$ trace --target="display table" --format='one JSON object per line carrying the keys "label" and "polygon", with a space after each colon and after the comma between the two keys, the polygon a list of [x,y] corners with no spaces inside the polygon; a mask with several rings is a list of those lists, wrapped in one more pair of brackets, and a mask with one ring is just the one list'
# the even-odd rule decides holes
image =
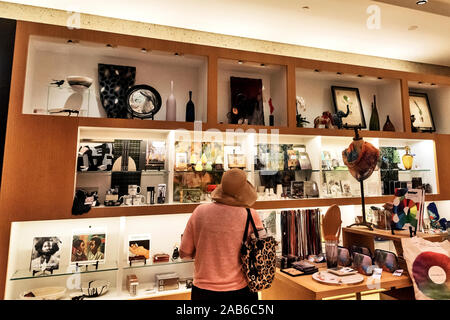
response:
{"label": "display table", "polygon": [[[396,252],[395,252],[399,259],[399,264],[401,268],[407,272],[406,263],[403,258],[403,251],[401,243],[401,239],[410,237],[408,230],[395,231],[393,236],[390,230],[385,230],[375,229],[372,231],[365,227],[344,227],[342,230],[342,234],[343,246],[349,248],[353,245],[363,246],[369,248],[373,254],[375,249],[374,240],[376,236],[387,240],[392,240],[395,247]],[[432,242],[440,242],[446,240],[448,237],[448,232],[437,234],[432,234],[417,232],[417,237],[420,237]]]}
{"label": "display table", "polygon": [[[269,289],[262,291],[262,300],[319,300],[330,297],[351,294],[358,294],[362,292],[380,289],[388,289],[410,287],[412,283],[408,275],[396,276],[387,272],[383,272],[381,279],[378,283],[375,283],[370,276],[364,276],[364,281],[358,284],[352,285],[328,285],[322,284],[313,279],[312,275],[308,275],[293,277],[286,274],[277,269],[274,281]],[[326,266],[318,269],[320,270],[326,270]]]}

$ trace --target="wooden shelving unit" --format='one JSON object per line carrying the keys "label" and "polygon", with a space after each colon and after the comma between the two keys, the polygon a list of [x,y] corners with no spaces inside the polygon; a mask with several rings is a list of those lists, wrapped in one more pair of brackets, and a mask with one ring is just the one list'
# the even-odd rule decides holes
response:
{"label": "wooden shelving unit", "polygon": [[[23,113],[30,36],[49,37],[75,40],[137,49],[146,48],[157,51],[204,57],[207,64],[202,130],[218,129],[222,132],[229,130],[241,130],[245,132],[264,130],[276,130],[283,135],[335,137],[353,137],[353,131],[345,130],[296,127],[296,68],[388,79],[398,80],[402,125],[397,132],[389,132],[362,130],[361,135],[366,138],[416,140],[432,140],[435,144],[435,162],[437,193],[427,196],[427,201],[450,200],[450,185],[444,181],[450,175],[449,156],[450,132],[424,133],[411,133],[408,92],[410,82],[433,83],[446,88],[450,88],[450,77],[427,74],[420,74],[321,61],[191,44],[95,31],[83,30],[19,21],[17,25],[3,172],[3,188],[0,195],[0,231],[2,243],[9,244],[10,222],[17,221],[51,220],[79,218],[71,215],[75,177],[77,140],[80,127],[93,127],[127,129],[194,130],[194,124],[180,121],[172,122],[161,120],[116,119],[87,117],[66,117],[30,114]],[[218,107],[218,75],[221,70],[220,59],[278,65],[285,69],[285,104],[279,103],[285,118],[282,126],[273,127],[219,123]],[[95,208],[85,217],[109,217],[189,213],[199,204],[168,204],[151,206],[111,208],[107,207]],[[274,209],[337,205],[356,205],[360,203],[360,198],[312,198],[297,200],[257,201],[255,209]],[[0,266],[0,297],[4,290],[8,251],[8,244],[4,245],[0,255],[3,261]],[[391,195],[366,198],[366,204],[382,203],[391,200]]]}

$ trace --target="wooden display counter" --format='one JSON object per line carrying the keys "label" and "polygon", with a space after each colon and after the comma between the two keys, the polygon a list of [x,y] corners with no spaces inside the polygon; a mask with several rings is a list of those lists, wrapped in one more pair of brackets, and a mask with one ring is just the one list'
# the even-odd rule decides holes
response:
{"label": "wooden display counter", "polygon": [[[352,285],[330,285],[322,284],[314,280],[311,275],[292,277],[284,273],[277,269],[275,280],[270,288],[262,292],[262,300],[319,300],[330,297],[351,294],[358,294],[362,292],[380,289],[385,289],[389,290],[395,288],[403,288],[412,286],[412,283],[408,275],[396,276],[387,272],[383,272],[381,279],[378,283],[374,282],[370,276],[364,276],[364,281],[358,284]],[[325,267],[318,270],[325,270]]]}

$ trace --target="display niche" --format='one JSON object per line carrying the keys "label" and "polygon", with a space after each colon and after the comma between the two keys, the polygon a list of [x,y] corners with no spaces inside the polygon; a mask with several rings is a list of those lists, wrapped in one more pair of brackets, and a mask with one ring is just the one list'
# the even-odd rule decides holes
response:
{"label": "display niche", "polygon": [[[76,190],[82,190],[98,198],[96,206],[154,206],[168,204],[183,204],[211,202],[211,193],[220,182],[224,172],[232,168],[240,168],[246,172],[248,180],[255,186],[259,201],[340,198],[360,197],[360,185],[352,176],[343,162],[342,152],[353,140],[349,137],[282,135],[248,132],[194,131],[180,130],[124,129],[81,127],[77,154]],[[426,156],[434,153],[434,140],[364,138],[380,150],[380,161],[371,177],[364,181],[365,196],[393,195],[395,188],[412,187],[424,187],[428,194],[437,194],[435,159]]]}
{"label": "display niche", "polygon": [[207,57],[191,55],[181,52],[170,52],[121,46],[111,44],[31,35],[29,41],[23,107],[23,114],[37,114],[102,118],[119,118],[152,120],[186,121],[206,121],[207,117],[206,107],[207,73]]}

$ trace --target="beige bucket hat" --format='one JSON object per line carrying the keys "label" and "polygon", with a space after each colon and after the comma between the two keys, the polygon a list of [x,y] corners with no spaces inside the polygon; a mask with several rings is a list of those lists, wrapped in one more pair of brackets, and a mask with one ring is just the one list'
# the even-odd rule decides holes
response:
{"label": "beige bucket hat", "polygon": [[212,192],[211,196],[214,201],[224,204],[232,206],[246,207],[250,207],[254,204],[257,199],[257,195],[256,191],[254,187],[251,183],[247,181],[246,173],[240,169],[234,168],[225,172],[222,177],[221,184]]}

